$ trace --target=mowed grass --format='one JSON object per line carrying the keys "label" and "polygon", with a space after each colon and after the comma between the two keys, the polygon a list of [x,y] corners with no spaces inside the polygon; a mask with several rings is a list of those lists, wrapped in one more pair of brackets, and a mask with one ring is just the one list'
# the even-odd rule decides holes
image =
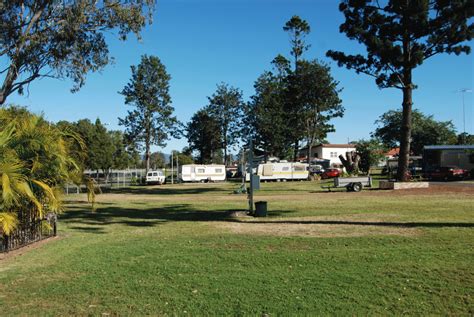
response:
{"label": "mowed grass", "polygon": [[268,200],[269,218],[254,218],[243,216],[247,204],[246,195],[231,194],[238,184],[170,185],[117,190],[99,197],[98,211],[91,213],[83,195],[68,196],[67,212],[60,218],[59,237],[25,252],[20,256],[10,256],[0,261],[0,315],[271,315],[351,314],[472,315],[474,290],[473,248],[474,234],[474,188],[437,187],[430,190],[392,191],[367,190],[360,193],[323,192],[316,182],[264,183],[256,196],[256,200]]}

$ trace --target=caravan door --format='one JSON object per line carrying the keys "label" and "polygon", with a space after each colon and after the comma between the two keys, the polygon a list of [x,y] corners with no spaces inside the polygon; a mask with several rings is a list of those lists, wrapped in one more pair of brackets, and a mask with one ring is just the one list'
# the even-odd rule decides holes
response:
{"label": "caravan door", "polygon": [[193,181],[196,180],[196,173],[195,168],[196,170],[195,166],[191,166],[191,172],[190,170],[191,174],[190,172],[191,176],[191,180]]}

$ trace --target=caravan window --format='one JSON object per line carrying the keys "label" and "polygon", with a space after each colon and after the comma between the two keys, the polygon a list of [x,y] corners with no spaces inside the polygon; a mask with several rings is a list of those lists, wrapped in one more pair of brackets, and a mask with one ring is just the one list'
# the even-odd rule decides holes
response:
{"label": "caravan window", "polygon": [[197,173],[201,173],[204,174],[205,173],[205,169],[203,168],[198,168],[197,171]]}
{"label": "caravan window", "polygon": [[153,176],[158,176],[158,174],[159,173],[155,172],[154,171]]}
{"label": "caravan window", "polygon": [[215,173],[219,173],[218,174],[222,173],[222,168],[216,168],[215,171]]}
{"label": "caravan window", "polygon": [[151,177],[153,174],[154,173],[149,173],[146,175]]}
{"label": "caravan window", "polygon": [[289,167],[285,166],[286,167],[282,167],[282,171],[289,171]]}
{"label": "caravan window", "polygon": [[304,165],[295,165],[294,167],[294,171],[304,171],[306,170]]}

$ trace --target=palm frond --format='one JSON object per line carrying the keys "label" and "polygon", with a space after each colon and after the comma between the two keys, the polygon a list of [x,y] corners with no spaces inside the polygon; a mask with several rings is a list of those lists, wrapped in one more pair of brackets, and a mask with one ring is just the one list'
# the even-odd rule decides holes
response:
{"label": "palm frond", "polygon": [[14,230],[18,225],[18,221],[17,217],[14,213],[8,212],[0,212],[0,234],[6,235],[9,236]]}
{"label": "palm frond", "polygon": [[40,219],[43,218],[43,212],[44,208],[43,205],[40,200],[36,197],[28,183],[24,182],[23,182],[16,185],[17,190],[21,193],[22,196],[27,198],[29,202],[31,202],[36,208],[36,216],[40,218]]}
{"label": "palm frond", "polygon": [[17,201],[19,194],[15,191],[15,187],[17,184],[25,182],[25,178],[22,172],[23,165],[15,160],[4,157],[2,162],[0,160],[0,183],[1,193],[2,199],[5,204],[10,204]]}
{"label": "palm frond", "polygon": [[95,204],[96,202],[96,194],[101,193],[101,189],[100,188],[96,183],[94,179],[88,176],[85,180],[86,187],[87,191],[87,197],[88,201],[91,205],[92,211],[95,212],[96,210]]}

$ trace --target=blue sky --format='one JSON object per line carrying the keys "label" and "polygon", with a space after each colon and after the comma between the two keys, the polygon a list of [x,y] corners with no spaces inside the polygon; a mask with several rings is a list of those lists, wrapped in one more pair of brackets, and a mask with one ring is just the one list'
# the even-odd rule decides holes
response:
{"label": "blue sky", "polygon": [[[122,95],[117,94],[130,79],[130,65],[139,64],[141,54],[156,55],[161,59],[172,77],[170,93],[179,120],[187,122],[194,112],[206,105],[207,99],[215,90],[217,83],[224,82],[242,89],[246,100],[253,94],[253,83],[262,72],[271,68],[270,62],[278,53],[290,57],[288,36],[281,28],[293,15],[298,15],[309,22],[312,31],[307,40],[311,47],[304,57],[308,59],[318,58],[332,65],[332,74],[344,90],[341,95],[346,111],[344,117],[333,121],[337,131],[329,135],[328,140],[332,143],[341,143],[368,137],[374,129],[374,121],[387,110],[399,108],[402,100],[401,90],[393,89],[378,90],[372,78],[339,67],[324,56],[328,49],[356,52],[362,49],[357,43],[350,41],[337,30],[343,19],[336,0],[163,0],[158,2],[154,17],[154,23],[142,31],[143,39],[139,43],[133,35],[125,42],[118,41],[113,35],[108,36],[111,54],[115,59],[115,64],[107,66],[101,73],[89,74],[86,84],[77,94],[69,93],[72,83],[67,80],[44,79],[31,84],[28,95],[9,97],[8,102],[26,106],[36,113],[43,113],[51,121],[65,120],[74,121],[82,118],[101,119],[111,129],[120,129],[117,118],[125,116],[127,108],[124,104]],[[473,55],[466,56],[442,55],[428,60],[414,72],[414,80],[419,87],[414,93],[414,106],[427,114],[432,114],[438,120],[452,120],[459,132],[462,132],[462,96],[455,92],[462,88],[473,88]],[[473,94],[465,94],[466,131],[474,135]],[[167,147],[159,150],[166,152],[184,147],[187,143],[183,140],[169,140]]]}

